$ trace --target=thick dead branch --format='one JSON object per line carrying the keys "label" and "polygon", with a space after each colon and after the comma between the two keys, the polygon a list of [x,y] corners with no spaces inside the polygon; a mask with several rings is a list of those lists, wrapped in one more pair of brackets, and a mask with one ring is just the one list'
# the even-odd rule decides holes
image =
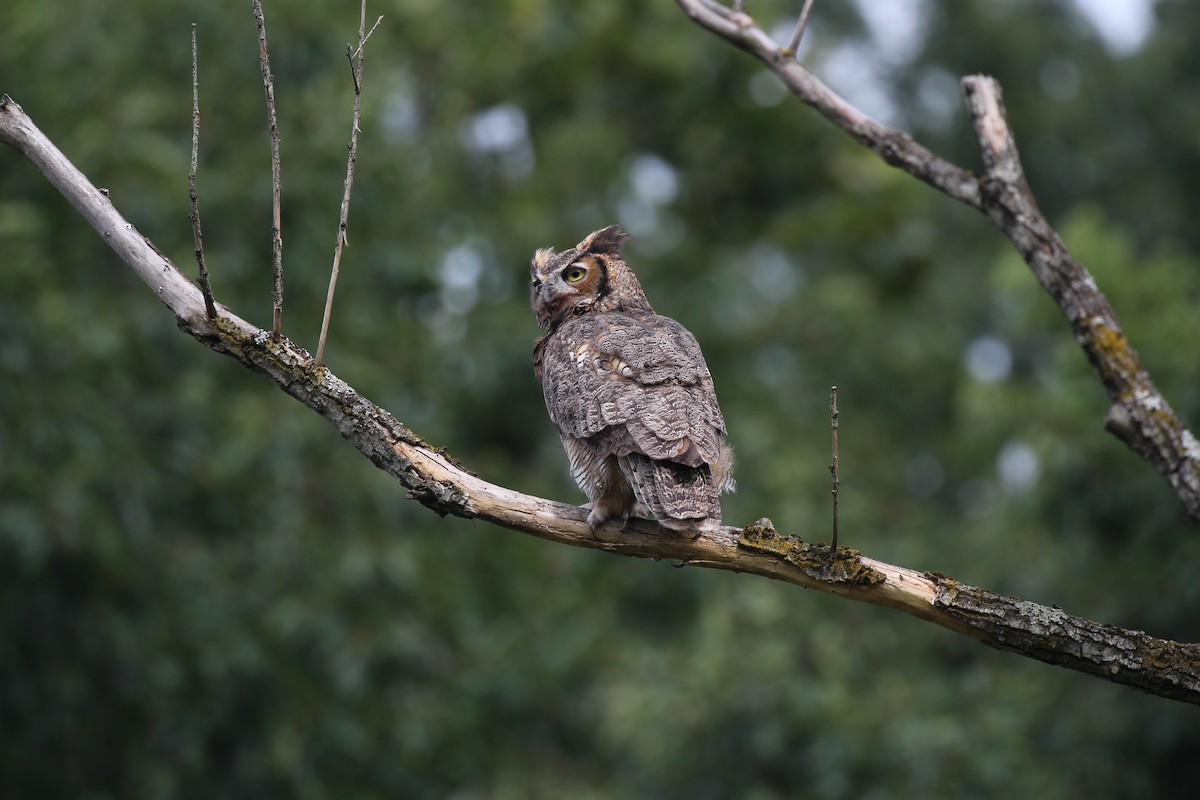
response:
{"label": "thick dead branch", "polygon": [[[1088,271],[1072,255],[1039,210],[1026,181],[1016,144],[1008,125],[999,84],[990,77],[976,75],[963,78],[962,83],[985,168],[981,182],[984,212],[1008,237],[1068,319],[1076,341],[1098,375],[1115,408],[1121,409],[1128,426],[1117,430],[1106,426],[1166,478],[1194,521],[1200,521],[1200,445],[1159,392],[1121,328],[1113,310]],[[1109,410],[1108,420],[1122,412]]]}
{"label": "thick dead branch", "polygon": [[1177,643],[1075,617],[1060,610],[990,593],[941,576],[883,563],[843,548],[832,554],[830,547],[779,534],[765,518],[742,529],[723,527],[691,539],[671,534],[644,520],[631,520],[624,531],[607,525],[593,536],[581,508],[511,491],[477,477],[325,369],[318,368],[306,351],[223,310],[215,320],[208,319],[199,289],[117,211],[109,200],[81,174],[8,96],[0,97],[0,141],[26,156],[175,314],[180,328],[210,348],[234,358],[322,416],[378,467],[396,478],[416,500],[439,513],[479,519],[552,541],[629,556],[668,559],[690,565],[755,574],[871,604],[895,609],[996,647],[1170,698],[1200,705],[1200,645]]}
{"label": "thick dead branch", "polygon": [[1200,525],[1200,444],[1170,407],[1153,382],[1117,322],[1115,314],[1088,271],[1074,259],[1037,208],[1023,174],[1013,138],[1005,121],[998,87],[993,79],[973,75],[962,82],[982,150],[985,172],[982,178],[941,158],[914,141],[907,133],[879,124],[843,100],[792,58],[790,50],[780,47],[742,10],[723,6],[713,0],[675,0],[682,10],[698,24],[758,58],[801,100],[889,164],[899,168],[950,197],[984,213],[1010,241],[1060,308],[1114,406],[1104,424],[1166,479],[1192,522]]}

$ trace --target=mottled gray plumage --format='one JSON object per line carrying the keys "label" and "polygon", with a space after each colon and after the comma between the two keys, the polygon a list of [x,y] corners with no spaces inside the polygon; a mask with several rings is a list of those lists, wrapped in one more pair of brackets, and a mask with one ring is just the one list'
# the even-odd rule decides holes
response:
{"label": "mottled gray plumage", "polygon": [[541,381],[549,415],[558,430],[569,459],[573,477],[592,503],[588,521],[594,528],[607,520],[635,513],[652,515],[663,526],[678,530],[701,530],[721,523],[719,493],[733,490],[732,452],[709,372],[695,337],[678,322],[654,313],[636,277],[621,258],[620,248],[627,235],[616,225],[590,234],[574,248],[558,253],[546,248],[536,252],[531,267],[531,306],[547,334],[535,345],[535,370]]}

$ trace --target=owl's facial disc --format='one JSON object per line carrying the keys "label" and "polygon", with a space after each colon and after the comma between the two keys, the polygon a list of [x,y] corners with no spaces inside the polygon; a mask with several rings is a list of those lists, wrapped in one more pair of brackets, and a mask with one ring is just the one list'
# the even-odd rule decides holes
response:
{"label": "owl's facial disc", "polygon": [[540,263],[535,262],[531,277],[531,287],[532,303],[542,325],[547,328],[574,312],[580,311],[592,305],[597,300],[597,292],[603,282],[601,278],[603,267],[594,256],[586,254],[576,258],[577,253],[572,250],[558,255],[553,261],[545,259]]}

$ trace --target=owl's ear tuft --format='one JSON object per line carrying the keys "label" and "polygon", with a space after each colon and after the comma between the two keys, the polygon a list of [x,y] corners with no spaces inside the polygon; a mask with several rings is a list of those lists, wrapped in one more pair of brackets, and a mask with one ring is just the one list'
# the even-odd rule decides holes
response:
{"label": "owl's ear tuft", "polygon": [[535,253],[531,263],[534,268],[539,268],[544,267],[555,254],[551,247],[538,249]]}
{"label": "owl's ear tuft", "polygon": [[624,241],[630,238],[620,225],[612,225],[589,234],[575,248],[581,253],[590,253],[618,255]]}

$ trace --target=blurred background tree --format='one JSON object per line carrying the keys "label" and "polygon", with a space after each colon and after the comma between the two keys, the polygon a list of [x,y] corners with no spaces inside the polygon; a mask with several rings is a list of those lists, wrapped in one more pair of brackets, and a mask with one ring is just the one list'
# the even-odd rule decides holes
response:
{"label": "blurred background tree", "polygon": [[[754,579],[575,551],[466,521],[438,518],[411,501],[316,417],[249,373],[178,336],[158,303],[29,164],[6,152],[0,180],[0,792],[6,797],[825,797],[1171,795],[1200,781],[1195,709],[1001,653],[898,615]],[[724,507],[731,524],[768,513],[781,528],[821,539],[828,529],[828,386],[840,386],[843,543],[879,557],[1173,639],[1200,641],[1200,543],[1160,478],[1099,428],[1107,402],[1051,302],[987,221],[879,162],[787,96],[754,62],[689,23],[669,1],[466,3],[396,1],[368,9],[385,17],[368,50],[359,169],[327,361],[340,376],[488,479],[534,494],[580,502],[530,370],[535,325],[524,296],[529,254],[618,220],[635,235],[627,251],[658,311],[682,320],[702,341],[740,458],[739,491]],[[1111,30],[1070,0],[870,3],[818,3],[801,59],[854,102],[967,167],[978,162],[955,80],[968,71],[998,76],[1035,194],[1074,252],[1094,273],[1164,393],[1193,428],[1200,420],[1200,233],[1190,211],[1200,205],[1200,7],[1186,0],[1107,4],[1145,13]],[[15,2],[0,11],[0,85],[176,264],[191,266],[186,180],[190,132],[190,22],[199,22],[202,124],[199,187],[216,296],[258,324],[270,324],[270,169],[254,28],[248,4]],[[357,9],[312,3],[266,4],[283,146],[286,334],[314,348],[337,220],[352,96],[343,47],[357,32]],[[759,1],[750,10],[785,39],[800,4]]]}

